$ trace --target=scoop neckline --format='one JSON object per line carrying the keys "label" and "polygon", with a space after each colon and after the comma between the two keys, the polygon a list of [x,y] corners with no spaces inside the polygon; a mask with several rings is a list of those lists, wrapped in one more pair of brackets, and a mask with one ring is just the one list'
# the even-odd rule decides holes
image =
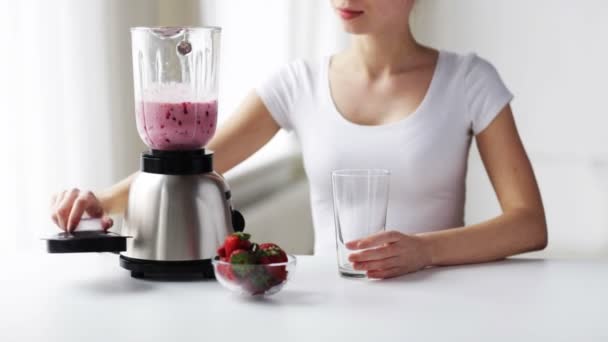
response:
{"label": "scoop neckline", "polygon": [[330,76],[329,74],[331,61],[332,61],[333,55],[329,55],[325,57],[323,75],[325,79],[325,96],[327,101],[333,112],[331,116],[341,122],[349,126],[361,129],[378,130],[388,129],[408,125],[417,120],[421,115],[421,114],[431,101],[433,95],[439,79],[444,57],[444,50],[438,50],[438,54],[430,83],[421,101],[418,105],[409,115],[394,122],[377,125],[365,125],[356,123],[346,118],[337,107],[332,94]]}

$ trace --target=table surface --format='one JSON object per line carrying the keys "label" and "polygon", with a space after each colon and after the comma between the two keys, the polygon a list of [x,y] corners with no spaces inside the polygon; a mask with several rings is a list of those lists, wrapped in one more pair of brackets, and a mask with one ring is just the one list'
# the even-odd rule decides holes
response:
{"label": "table surface", "polygon": [[381,338],[418,341],[474,340],[487,341],[545,340],[558,341],[591,340],[608,341],[608,260],[555,260],[513,259],[485,264],[430,269],[391,280],[377,281],[343,278],[338,275],[335,259],[307,256],[299,257],[294,279],[279,294],[262,300],[252,300],[236,296],[221,287],[217,282],[201,280],[179,281],[142,280],[134,279],[118,265],[118,256],[113,254],[68,254],[64,255],[13,255],[0,258],[3,280],[0,295],[0,341],[202,341],[210,338],[219,341],[253,341],[273,339],[291,341],[345,340],[364,341]]}

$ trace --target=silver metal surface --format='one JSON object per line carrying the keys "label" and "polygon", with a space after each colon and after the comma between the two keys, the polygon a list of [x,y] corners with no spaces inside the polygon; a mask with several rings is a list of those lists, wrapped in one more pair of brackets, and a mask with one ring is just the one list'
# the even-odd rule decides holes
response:
{"label": "silver metal surface", "polygon": [[127,251],[121,254],[131,258],[162,261],[178,261],[210,259],[216,255],[216,249],[223,241],[226,236],[233,232],[230,201],[226,199],[226,193],[229,189],[223,178],[215,172],[197,175],[165,175],[140,172],[133,181],[130,188],[128,204],[122,229],[122,234],[134,237],[128,240]]}

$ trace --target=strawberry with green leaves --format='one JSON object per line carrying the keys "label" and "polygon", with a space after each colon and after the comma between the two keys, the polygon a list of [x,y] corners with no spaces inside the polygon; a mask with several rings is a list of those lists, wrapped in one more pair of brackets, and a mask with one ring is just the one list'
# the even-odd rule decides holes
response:
{"label": "strawberry with green leaves", "polygon": [[[288,260],[286,253],[278,246],[272,243],[265,243],[259,245],[260,256],[259,259],[259,263],[264,265],[287,262]],[[280,266],[271,266],[265,267],[272,280],[272,285],[280,284],[287,279],[287,270],[285,265]]]}
{"label": "strawberry with green leaves", "polygon": [[230,255],[229,262],[231,263],[233,271],[238,278],[244,278],[251,274],[254,267],[250,266],[255,264],[256,260],[254,255],[247,250],[242,249],[238,249],[233,251]]}
{"label": "strawberry with green leaves", "polygon": [[[230,257],[232,253],[236,250],[247,250],[250,248],[251,244],[249,240],[251,235],[243,233],[235,233],[226,237],[224,244],[217,249],[217,253],[221,261],[230,262]],[[221,264],[218,268],[218,272],[225,278],[232,281],[233,281],[237,278],[232,265]]]}
{"label": "strawberry with green leaves", "polygon": [[287,278],[287,269],[286,265],[272,265],[270,264],[285,263],[289,260],[286,254],[278,245],[271,243],[265,243],[259,245],[250,241],[250,234],[240,232],[229,235],[225,240],[223,245],[218,248],[217,252],[220,260],[229,263],[219,265],[217,271],[226,279],[238,284],[249,293],[255,295],[262,294],[269,290],[273,287],[282,284]]}
{"label": "strawberry with green leaves", "polygon": [[232,264],[238,264],[242,265],[255,264],[255,259],[254,255],[247,250],[241,249],[237,249],[230,254],[229,262]]}
{"label": "strawberry with green leaves", "polygon": [[283,263],[288,261],[287,255],[280,247],[273,243],[264,243],[259,245],[260,257],[259,264]]}
{"label": "strawberry with green leaves", "polygon": [[259,295],[263,294],[267,291],[274,286],[274,282],[273,278],[265,269],[257,267],[255,272],[253,272],[246,278],[242,284],[242,286],[246,291],[252,295]]}
{"label": "strawberry with green leaves", "polygon": [[[227,236],[224,242],[223,246],[226,257],[230,257],[234,251],[240,249],[245,250],[249,250],[251,246],[251,242],[249,240],[251,236],[250,234],[241,232],[237,232]],[[217,253],[221,252],[221,246]]]}

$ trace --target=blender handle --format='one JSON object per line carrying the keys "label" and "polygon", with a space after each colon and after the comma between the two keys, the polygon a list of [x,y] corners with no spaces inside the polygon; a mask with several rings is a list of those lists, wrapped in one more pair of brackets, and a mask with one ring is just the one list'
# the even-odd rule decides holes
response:
{"label": "blender handle", "polygon": [[245,220],[242,214],[237,210],[232,210],[232,225],[235,232],[240,232],[244,231],[245,227]]}

